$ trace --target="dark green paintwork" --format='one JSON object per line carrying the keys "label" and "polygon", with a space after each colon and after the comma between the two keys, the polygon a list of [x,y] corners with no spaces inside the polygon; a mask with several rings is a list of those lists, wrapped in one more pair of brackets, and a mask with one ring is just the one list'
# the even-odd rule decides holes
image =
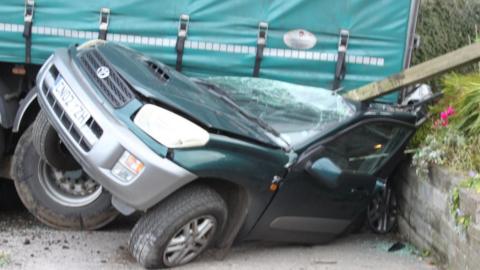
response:
{"label": "dark green paintwork", "polygon": [[211,134],[209,143],[205,146],[200,148],[182,149],[174,150],[173,161],[202,178],[223,180],[234,183],[246,190],[249,198],[248,205],[249,213],[244,226],[247,230],[252,227],[272,198],[275,193],[271,192],[269,189],[271,182],[275,176],[283,176],[286,172],[285,166],[289,160],[289,155],[282,150],[263,146],[224,136],[216,135]]}
{"label": "dark green paintwork", "polygon": [[[154,151],[162,157],[166,157],[201,178],[222,180],[236,184],[246,190],[248,201],[245,209],[248,213],[243,225],[242,233],[246,235],[251,231],[253,238],[261,238],[263,228],[268,228],[271,220],[278,216],[288,216],[292,215],[325,217],[334,220],[349,220],[362,211],[368,199],[364,194],[352,194],[349,187],[327,189],[309,175],[301,159],[306,156],[308,161],[313,162],[319,157],[314,155],[316,148],[353,127],[358,123],[371,120],[382,120],[393,121],[413,127],[417,119],[414,113],[399,111],[391,111],[392,107],[385,107],[380,104],[369,105],[357,103],[357,114],[349,119],[339,123],[314,137],[308,143],[292,151],[278,146],[267,136],[267,132],[252,121],[245,118],[228,106],[216,96],[202,89],[186,77],[167,68],[171,79],[167,82],[162,82],[151,72],[138,55],[125,49],[115,50],[103,47],[102,52],[112,64],[137,91],[138,97],[122,108],[113,111],[120,120]],[[134,125],[132,119],[143,103],[155,103],[181,115],[201,125],[210,132],[210,140],[205,146],[185,149],[168,149],[157,142]],[[356,176],[352,174],[344,176],[351,182],[357,180],[362,181],[368,192],[373,190],[377,177],[373,175]],[[272,192],[269,188],[274,178],[282,179],[279,192]],[[313,239],[310,234],[303,235],[314,240],[328,239],[337,234],[319,235]]]}
{"label": "dark green paintwork", "polygon": [[[96,47],[108,62],[145,98],[153,100],[160,105],[186,116],[207,129],[213,129],[225,131],[257,140],[266,144],[276,145],[260,126],[240,115],[236,110],[212,93],[195,83],[187,77],[152,59],[148,59],[138,53],[124,47],[111,43],[104,45]],[[169,79],[165,81],[158,78],[156,74],[148,67],[146,61],[153,62],[169,75]]]}

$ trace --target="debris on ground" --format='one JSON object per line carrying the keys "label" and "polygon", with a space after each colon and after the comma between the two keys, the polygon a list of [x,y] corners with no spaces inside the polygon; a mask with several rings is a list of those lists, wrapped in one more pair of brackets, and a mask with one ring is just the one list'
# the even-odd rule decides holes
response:
{"label": "debris on ground", "polygon": [[[11,212],[0,212],[0,270],[7,269],[11,270],[30,269],[41,270],[64,269],[101,269],[124,270],[142,269],[131,256],[126,247],[130,231],[137,219],[131,218],[119,219],[111,225],[101,231],[87,232],[54,230],[42,225],[31,218],[27,211]],[[402,255],[408,250],[408,245],[403,249],[396,252],[388,253],[388,249],[400,239],[393,237],[375,235],[367,232],[363,232],[340,239],[327,245],[309,246],[302,246],[261,243],[244,243],[233,247],[231,251],[224,260],[216,260],[213,255],[205,255],[196,262],[182,268],[192,270],[199,269],[203,270],[226,269],[270,269],[274,270],[291,269],[303,269],[307,270],[324,269],[383,269],[396,270],[411,269],[432,270],[437,268],[415,255],[421,253],[411,253],[407,256]],[[23,245],[27,238],[31,243],[27,246]]]}
{"label": "debris on ground", "polygon": [[400,238],[398,236],[394,238],[381,241],[378,241],[375,247],[375,248],[383,251],[397,254],[401,256],[419,256],[422,254],[421,253],[417,248],[410,244],[399,241]]}
{"label": "debris on ground", "polygon": [[395,252],[404,248],[405,248],[405,244],[404,244],[401,242],[397,242],[393,244],[388,250],[388,252]]}

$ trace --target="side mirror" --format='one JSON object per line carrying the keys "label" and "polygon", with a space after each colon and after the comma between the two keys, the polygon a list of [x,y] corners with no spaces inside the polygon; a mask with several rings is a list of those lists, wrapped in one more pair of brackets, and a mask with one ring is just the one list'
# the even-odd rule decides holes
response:
{"label": "side mirror", "polygon": [[324,157],[317,160],[312,164],[306,168],[307,172],[312,176],[318,181],[325,186],[332,189],[339,187],[340,183],[339,179],[342,174],[342,169],[340,168],[331,160],[328,158]]}

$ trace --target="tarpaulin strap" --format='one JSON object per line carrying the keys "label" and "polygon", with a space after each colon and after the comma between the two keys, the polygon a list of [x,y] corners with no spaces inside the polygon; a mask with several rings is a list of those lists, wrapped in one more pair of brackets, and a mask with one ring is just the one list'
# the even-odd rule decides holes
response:
{"label": "tarpaulin strap", "polygon": [[25,0],[24,21],[24,27],[23,36],[25,40],[25,61],[28,65],[31,61],[31,43],[32,28],[34,12],[34,7],[35,3],[34,0]]}
{"label": "tarpaulin strap", "polygon": [[105,40],[106,40],[109,23],[110,9],[108,8],[101,8],[100,12],[99,25],[99,32],[98,39]]}
{"label": "tarpaulin strap", "polygon": [[180,72],[182,70],[183,58],[184,49],[188,31],[189,20],[189,16],[183,13],[180,17],[178,29],[178,33],[176,42],[176,46],[175,46],[177,54],[176,65],[176,70]]}
{"label": "tarpaulin strap", "polygon": [[257,41],[256,55],[254,68],[253,73],[253,77],[259,77],[260,71],[260,67],[264,52],[264,48],[266,47],[268,28],[268,23],[264,22],[260,22],[259,25]]}
{"label": "tarpaulin strap", "polygon": [[348,47],[349,39],[349,31],[347,30],[342,29],[340,32],[340,36],[338,46],[337,65],[336,63],[335,75],[332,90],[337,90],[341,87],[340,86],[341,81],[345,78],[346,72],[346,56]]}

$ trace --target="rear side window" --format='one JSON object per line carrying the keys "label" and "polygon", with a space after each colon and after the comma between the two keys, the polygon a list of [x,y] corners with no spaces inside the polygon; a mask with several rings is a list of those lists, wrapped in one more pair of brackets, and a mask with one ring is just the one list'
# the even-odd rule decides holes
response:
{"label": "rear side window", "polygon": [[410,135],[412,130],[405,126],[393,123],[383,123],[367,123],[351,130],[330,142],[325,145],[325,152],[324,156],[329,158],[338,166],[344,170],[353,171],[363,173],[373,173],[378,169],[393,155],[398,151],[399,147],[403,145]]}

